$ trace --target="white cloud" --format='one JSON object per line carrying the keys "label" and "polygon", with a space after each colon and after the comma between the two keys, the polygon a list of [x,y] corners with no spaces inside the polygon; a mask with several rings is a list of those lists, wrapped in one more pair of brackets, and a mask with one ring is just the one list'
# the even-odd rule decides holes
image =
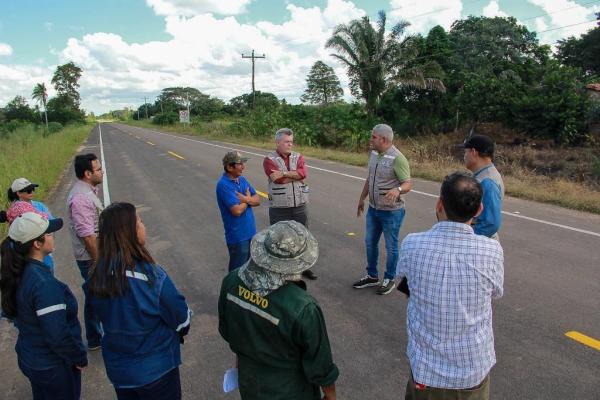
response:
{"label": "white cloud", "polygon": [[[15,65],[11,66],[0,64],[0,107],[2,107],[17,95],[20,95],[29,100],[31,99],[31,93],[35,85],[44,81],[51,97],[55,93],[50,81],[52,73],[51,69],[44,67],[21,65]],[[29,104],[33,104],[30,100]]]}
{"label": "white cloud", "polygon": [[155,13],[162,16],[178,16],[191,17],[202,14],[209,13],[215,13],[223,15],[236,15],[246,12],[246,6],[253,0],[146,0],[147,5],[152,7]]}
{"label": "white cloud", "polygon": [[390,18],[390,22],[402,19],[406,20],[412,24],[408,29],[410,32],[427,34],[430,29],[437,25],[441,25],[444,29],[448,30],[453,22],[461,17],[463,5],[461,0],[432,0],[428,1],[418,0],[391,0],[388,15]]}
{"label": "white cloud", "polygon": [[488,5],[484,7],[482,11],[482,15],[486,17],[508,17],[509,15],[500,9],[499,5],[497,0],[492,0]]}
{"label": "white cloud", "polygon": [[165,16],[165,32],[171,36],[170,40],[141,43],[128,43],[118,34],[99,32],[69,39],[66,46],[59,54],[60,63],[73,61],[83,69],[80,89],[83,107],[96,113],[142,103],[141,97],[147,96],[151,102],[161,89],[171,86],[192,86],[206,93],[227,100],[251,90],[251,62],[241,57],[242,53],[249,54],[253,48],[259,54],[265,53],[267,58],[256,61],[256,90],[271,92],[295,104],[304,90],[306,74],[315,61],[321,60],[335,68],[343,85],[347,83],[346,70],[330,56],[331,50],[324,47],[335,26],[365,15],[364,11],[356,7],[351,1],[329,0],[323,10],[318,7],[305,8],[288,4],[289,19],[280,24],[263,21],[253,24],[240,23],[234,16],[218,18],[212,14],[204,14],[188,17],[173,15]]}
{"label": "white cloud", "polygon": [[[526,0],[530,3],[541,8],[544,12],[550,14],[538,18],[530,22],[530,28],[540,31],[553,30],[540,33],[540,41],[543,43],[552,43],[559,39],[571,36],[578,36],[586,32],[595,27],[594,12],[600,11],[600,6],[591,6],[587,7],[570,0]],[[593,22],[581,24],[586,20]]]}
{"label": "white cloud", "polygon": [[0,56],[8,56],[12,54],[13,53],[13,49],[12,48],[9,44],[3,43],[0,42]]}

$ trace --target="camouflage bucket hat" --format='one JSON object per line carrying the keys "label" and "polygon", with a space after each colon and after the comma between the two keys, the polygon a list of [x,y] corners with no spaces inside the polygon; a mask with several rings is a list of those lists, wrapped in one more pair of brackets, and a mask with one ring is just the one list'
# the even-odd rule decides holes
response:
{"label": "camouflage bucket hat", "polygon": [[263,230],[255,235],[251,242],[251,258],[258,266],[268,271],[284,275],[291,275],[298,274],[312,267],[318,259],[318,243],[312,234],[301,224],[295,221],[281,221]]}

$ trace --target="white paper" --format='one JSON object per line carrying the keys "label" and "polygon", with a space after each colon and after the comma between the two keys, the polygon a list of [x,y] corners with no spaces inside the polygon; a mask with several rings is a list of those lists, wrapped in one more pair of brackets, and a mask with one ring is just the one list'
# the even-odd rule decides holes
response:
{"label": "white paper", "polygon": [[223,389],[225,393],[231,392],[237,388],[238,388],[238,369],[236,368],[231,368],[226,371],[224,375],[223,384]]}

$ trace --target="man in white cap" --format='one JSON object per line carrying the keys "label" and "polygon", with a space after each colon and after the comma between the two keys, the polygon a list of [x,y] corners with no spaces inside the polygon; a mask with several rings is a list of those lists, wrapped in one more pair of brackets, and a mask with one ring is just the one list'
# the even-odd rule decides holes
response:
{"label": "man in white cap", "polygon": [[281,221],[254,235],[251,244],[251,259],[242,267],[232,272],[223,280],[219,301],[219,332],[237,355],[239,372],[239,389],[243,400],[276,399],[336,400],[335,382],[340,372],[333,362],[324,318],[318,303],[306,290],[306,285],[302,279],[302,272],[312,267],[318,258],[318,244],[312,234],[301,224],[295,221]]}

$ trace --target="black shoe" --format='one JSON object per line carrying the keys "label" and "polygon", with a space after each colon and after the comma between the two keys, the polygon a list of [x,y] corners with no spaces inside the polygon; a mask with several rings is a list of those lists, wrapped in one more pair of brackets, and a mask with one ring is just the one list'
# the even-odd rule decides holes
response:
{"label": "black shoe", "polygon": [[315,280],[317,279],[317,275],[313,272],[310,270],[306,270],[302,272],[302,276],[306,277],[306,278],[311,280]]}
{"label": "black shoe", "polygon": [[370,275],[367,275],[362,278],[353,284],[353,288],[360,289],[373,286],[376,286],[380,284],[380,282],[378,278],[374,278],[369,276]]}

